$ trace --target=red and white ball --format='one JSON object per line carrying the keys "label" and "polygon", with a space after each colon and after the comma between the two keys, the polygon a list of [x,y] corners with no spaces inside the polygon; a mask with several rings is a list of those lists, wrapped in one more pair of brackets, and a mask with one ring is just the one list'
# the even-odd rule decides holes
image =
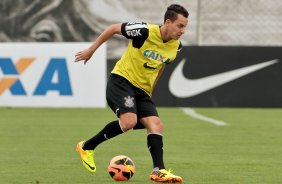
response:
{"label": "red and white ball", "polygon": [[114,180],[119,181],[126,181],[130,179],[133,175],[135,172],[135,165],[132,159],[127,156],[123,155],[120,155],[113,157],[109,164],[108,169],[108,171],[110,175]]}

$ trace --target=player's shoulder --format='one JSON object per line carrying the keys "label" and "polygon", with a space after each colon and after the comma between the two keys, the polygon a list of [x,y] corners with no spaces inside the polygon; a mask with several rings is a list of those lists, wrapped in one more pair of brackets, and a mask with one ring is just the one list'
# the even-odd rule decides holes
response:
{"label": "player's shoulder", "polygon": [[149,32],[154,32],[159,33],[160,31],[160,25],[147,23],[148,28]]}

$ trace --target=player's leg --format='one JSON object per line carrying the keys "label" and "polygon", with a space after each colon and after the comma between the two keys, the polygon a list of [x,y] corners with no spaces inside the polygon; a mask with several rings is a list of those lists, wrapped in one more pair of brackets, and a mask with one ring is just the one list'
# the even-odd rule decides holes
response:
{"label": "player's leg", "polygon": [[147,138],[147,145],[152,157],[153,163],[153,171],[150,175],[150,179],[155,182],[177,183],[181,183],[182,182],[182,178],[173,174],[165,169],[163,158],[163,124],[158,116],[157,110],[155,105],[149,96],[145,94],[141,95],[139,94],[137,101],[138,101],[137,106],[138,122],[140,122],[146,127],[148,135]]}
{"label": "player's leg", "polygon": [[129,112],[125,112],[127,113],[122,113],[119,118],[119,120],[113,121],[109,123],[97,134],[88,140],[84,142],[83,149],[86,150],[93,150],[101,143],[116,136],[125,132],[131,129],[135,126],[137,121],[137,117],[135,113]]}
{"label": "player's leg", "polygon": [[155,182],[178,183],[182,183],[182,178],[171,173],[171,171],[166,170],[164,165],[163,156],[163,135],[162,137],[163,129],[163,125],[159,117],[155,116],[149,116],[147,117],[140,118],[140,122],[147,128],[148,137],[147,135],[147,145],[152,157],[154,169],[150,175],[150,179]]}
{"label": "player's leg", "polygon": [[163,158],[163,138],[162,134],[163,130],[163,126],[161,122],[159,117],[155,116],[147,116],[149,117],[144,117],[139,119],[139,120],[147,129],[147,146],[151,154],[153,162],[153,168],[156,169],[163,169],[165,168]]}
{"label": "player's leg", "polygon": [[77,144],[77,150],[81,156],[83,165],[85,166],[88,171],[92,172],[96,172],[96,167],[94,159],[94,150],[97,146],[103,142],[116,136],[134,127],[136,123],[136,119],[134,122],[133,120],[138,118],[136,118],[136,114],[132,113],[125,113],[120,115],[120,119],[116,121],[113,121],[109,123],[97,134],[88,140],[86,141],[82,141]]}
{"label": "player's leg", "polygon": [[89,172],[95,172],[96,168],[94,160],[94,150],[97,146],[103,142],[116,136],[132,128],[136,125],[137,120],[137,116],[135,112],[136,111],[134,95],[134,91],[128,85],[128,81],[118,76],[110,76],[107,87],[107,101],[112,110],[116,113],[119,119],[111,122],[106,125],[103,129],[94,136],[86,141],[82,141],[77,144],[77,150],[80,154],[83,164]]}

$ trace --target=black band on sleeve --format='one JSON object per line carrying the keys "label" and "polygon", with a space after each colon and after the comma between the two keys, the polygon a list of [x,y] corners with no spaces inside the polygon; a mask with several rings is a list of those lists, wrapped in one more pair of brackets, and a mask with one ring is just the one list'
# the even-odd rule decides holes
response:
{"label": "black band on sleeve", "polygon": [[132,43],[133,47],[138,48],[142,47],[142,46],[147,38],[148,38],[149,34],[149,29],[147,23],[141,22],[125,22],[127,23],[122,23],[121,29],[122,35],[128,39],[132,39]]}
{"label": "black band on sleeve", "polygon": [[179,41],[178,53],[180,50],[181,52],[182,47],[182,43]]}

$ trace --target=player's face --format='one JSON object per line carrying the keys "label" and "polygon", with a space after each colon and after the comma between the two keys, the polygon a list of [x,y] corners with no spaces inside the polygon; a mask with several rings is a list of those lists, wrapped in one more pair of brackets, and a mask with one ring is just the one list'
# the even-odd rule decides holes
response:
{"label": "player's face", "polygon": [[171,39],[177,40],[183,35],[188,24],[188,19],[182,15],[180,14],[178,14],[178,18],[173,22],[169,20],[168,26],[169,34]]}

